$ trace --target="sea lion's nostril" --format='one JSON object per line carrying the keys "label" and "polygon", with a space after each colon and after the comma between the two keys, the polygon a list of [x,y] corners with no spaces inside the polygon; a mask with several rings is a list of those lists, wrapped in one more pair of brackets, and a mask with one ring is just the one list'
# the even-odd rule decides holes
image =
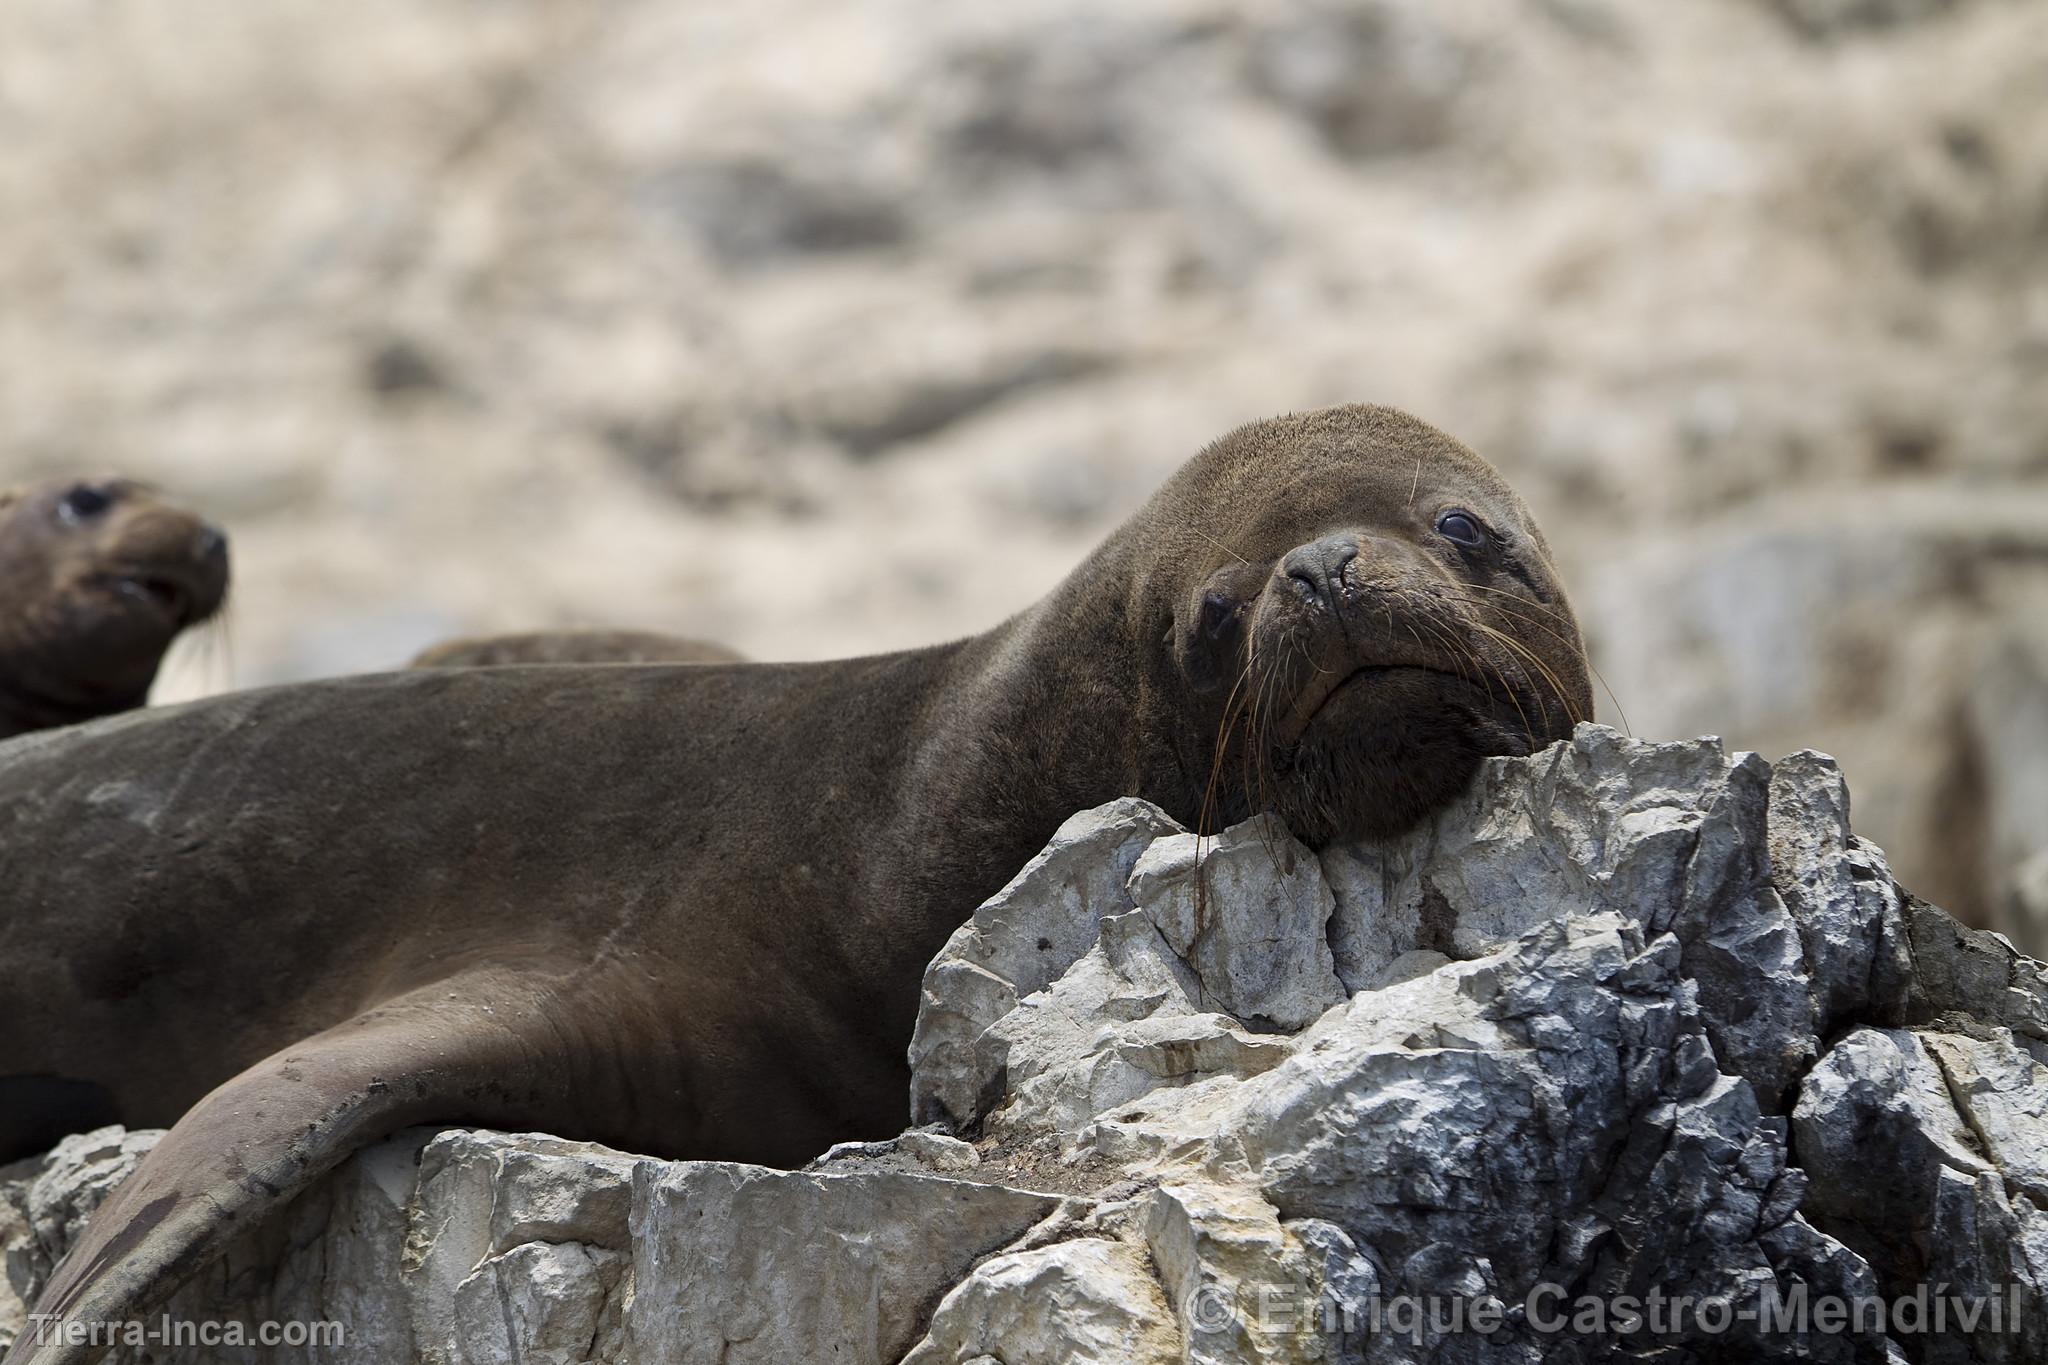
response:
{"label": "sea lion's nostril", "polygon": [[1311,600],[1328,606],[1334,601],[1335,591],[1341,586],[1344,570],[1359,555],[1359,545],[1355,537],[1339,533],[1296,548],[1288,553],[1282,561],[1281,570],[1290,579],[1296,582]]}
{"label": "sea lion's nostril", "polygon": [[1282,572],[1311,602],[1326,603],[1328,595],[1328,580],[1320,547],[1312,544],[1295,548],[1284,557],[1281,567]]}
{"label": "sea lion's nostril", "polygon": [[226,536],[219,530],[211,526],[202,527],[196,539],[195,546],[198,558],[204,561],[215,561],[225,558],[227,547]]}
{"label": "sea lion's nostril", "polygon": [[1359,546],[1355,539],[1348,537],[1330,537],[1318,543],[1327,549],[1324,563],[1326,578],[1333,583],[1340,583],[1346,568],[1359,556]]}

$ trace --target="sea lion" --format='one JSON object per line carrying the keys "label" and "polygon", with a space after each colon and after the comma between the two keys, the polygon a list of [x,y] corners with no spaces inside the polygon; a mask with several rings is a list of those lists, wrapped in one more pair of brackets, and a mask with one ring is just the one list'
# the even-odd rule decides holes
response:
{"label": "sea lion", "polygon": [[653,663],[726,663],[743,661],[744,656],[726,646],[707,641],[640,630],[566,629],[456,638],[427,648],[409,662],[410,669],[499,666],[522,664]]}
{"label": "sea lion", "polygon": [[[907,652],[826,663],[453,669],[331,680],[212,699],[35,742],[0,757],[0,1162],[23,1153],[37,1105],[98,1103],[104,1119],[175,1126],[93,1219],[35,1309],[75,1324],[138,1318],[244,1228],[359,1147],[412,1123],[456,1123],[548,1131],[659,1155],[796,1164],[837,1140],[891,1135],[906,1119],[906,1055],[924,966],[949,933],[1077,810],[1132,793],[1203,829],[1271,808],[1314,843],[1401,829],[1462,788],[1486,754],[1524,754],[1564,736],[1592,708],[1579,632],[1528,509],[1488,464],[1434,428],[1385,408],[1345,407],[1250,424],[1202,450],[1043,600],[983,635]],[[89,1349],[24,1337],[9,1362],[79,1362]]]}
{"label": "sea lion", "polygon": [[227,540],[219,530],[132,480],[59,480],[0,494],[0,738],[101,717],[143,705],[166,650],[182,631],[212,616],[224,602],[229,578]]}

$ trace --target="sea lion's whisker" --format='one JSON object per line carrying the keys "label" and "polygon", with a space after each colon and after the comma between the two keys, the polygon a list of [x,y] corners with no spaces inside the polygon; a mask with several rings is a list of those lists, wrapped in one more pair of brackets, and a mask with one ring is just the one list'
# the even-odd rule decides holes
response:
{"label": "sea lion's whisker", "polygon": [[1474,621],[1471,626],[1490,637],[1497,640],[1529,666],[1540,672],[1575,723],[1582,718],[1553,670],[1522,642],[1510,635],[1482,622]]}
{"label": "sea lion's whisker", "polygon": [[1208,819],[1212,812],[1222,763],[1227,750],[1228,737],[1240,705],[1238,699],[1252,670],[1252,661],[1249,656],[1225,700],[1213,747],[1209,776],[1197,817],[1198,859],[1200,838],[1208,832]]}
{"label": "sea lion's whisker", "polygon": [[1241,564],[1249,566],[1251,561],[1232,549],[1226,544],[1198,528],[1190,525],[1188,529],[1208,542],[1213,546],[1234,558]]}
{"label": "sea lion's whisker", "polygon": [[[1527,647],[1507,634],[1480,622],[1472,622],[1473,627],[1499,642],[1524,662],[1524,672],[1530,665],[1542,674],[1570,720],[1575,724],[1584,719],[1553,671]],[[1536,739],[1532,731],[1532,742]]]}
{"label": "sea lion's whisker", "polygon": [[1456,631],[1446,625],[1434,624],[1433,632],[1439,639],[1446,640],[1453,649],[1462,651],[1473,664],[1490,701],[1494,698],[1492,682],[1486,680],[1489,671],[1500,684],[1503,692],[1514,707],[1532,747],[1535,743],[1536,734],[1521,703],[1517,690],[1506,676],[1497,668],[1489,670],[1487,665],[1468,641],[1462,639]]}
{"label": "sea lion's whisker", "polygon": [[[1580,652],[1581,642],[1543,624],[1496,603],[1481,603],[1474,601],[1473,606],[1496,611],[1527,626],[1543,631],[1569,651]],[[1582,657],[1586,669],[1613,703],[1622,731],[1633,734],[1625,709],[1614,690],[1588,655]],[[1550,610],[1518,595],[1484,585],[1464,584],[1465,589],[1494,593],[1518,605],[1541,611]]]}
{"label": "sea lion's whisker", "polygon": [[[1285,881],[1286,875],[1282,868],[1271,820],[1261,823],[1259,833],[1260,843],[1278,880]],[[1310,669],[1326,673],[1335,671],[1319,666],[1298,637],[1290,637],[1286,645],[1290,655],[1299,657]],[[1262,763],[1259,770],[1260,776],[1259,805],[1262,813],[1273,812],[1276,803],[1268,787],[1269,767]]]}
{"label": "sea lion's whisker", "polygon": [[1264,702],[1275,670],[1269,662],[1255,676],[1245,716],[1245,741],[1241,759],[1241,782],[1248,805],[1262,806],[1264,802],[1264,770],[1267,760],[1265,744],[1265,727],[1262,720]]}
{"label": "sea lion's whisker", "polygon": [[1569,614],[1563,611],[1529,599],[1526,595],[1490,585],[1461,580],[1457,587],[1468,592],[1482,592],[1505,598],[1518,606],[1550,617],[1553,623],[1561,625],[1572,624]]}
{"label": "sea lion's whisker", "polygon": [[[1497,704],[1493,685],[1498,681],[1511,703],[1515,702],[1513,687],[1495,670],[1490,670],[1469,643],[1460,639],[1455,632],[1437,623],[1424,623],[1433,636],[1455,657],[1460,655],[1472,665],[1473,679],[1485,692],[1489,703]],[[1461,667],[1458,676],[1463,677],[1464,673]]]}
{"label": "sea lion's whisker", "polygon": [[1209,774],[1196,818],[1194,870],[1197,920],[1206,914],[1206,859],[1208,848],[1212,847],[1217,832],[1211,829],[1211,820],[1217,816],[1216,798],[1230,734],[1238,716],[1250,703],[1250,694],[1244,691],[1244,683],[1252,676],[1256,655],[1248,646],[1246,662],[1225,701],[1213,748]]}

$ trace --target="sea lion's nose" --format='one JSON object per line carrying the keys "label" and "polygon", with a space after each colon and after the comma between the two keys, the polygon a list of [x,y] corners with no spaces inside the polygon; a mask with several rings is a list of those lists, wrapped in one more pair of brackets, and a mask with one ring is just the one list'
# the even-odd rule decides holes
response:
{"label": "sea lion's nose", "polygon": [[1334,607],[1338,597],[1338,589],[1344,569],[1359,553],[1359,541],[1350,533],[1337,533],[1295,548],[1282,559],[1281,571],[1311,600],[1324,607]]}

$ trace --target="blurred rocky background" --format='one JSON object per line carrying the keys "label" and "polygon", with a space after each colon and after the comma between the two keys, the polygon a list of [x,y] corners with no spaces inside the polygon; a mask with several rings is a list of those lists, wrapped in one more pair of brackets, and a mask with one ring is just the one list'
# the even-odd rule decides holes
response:
{"label": "blurred rocky background", "polygon": [[158,481],[230,526],[240,577],[230,636],[188,645],[159,698],[395,664],[436,637],[479,629],[609,623],[704,633],[769,659],[881,650],[975,631],[1034,599],[1199,444],[1241,420],[1359,398],[1410,407],[1498,461],[1531,499],[1567,565],[1618,720],[1652,738],[1714,732],[1772,754],[1808,744],[1840,755],[1858,799],[1857,825],[1928,898],[2048,951],[2048,19],[2034,0],[1399,0],[1005,4],[492,0],[14,1],[0,26],[0,475],[112,468]]}

